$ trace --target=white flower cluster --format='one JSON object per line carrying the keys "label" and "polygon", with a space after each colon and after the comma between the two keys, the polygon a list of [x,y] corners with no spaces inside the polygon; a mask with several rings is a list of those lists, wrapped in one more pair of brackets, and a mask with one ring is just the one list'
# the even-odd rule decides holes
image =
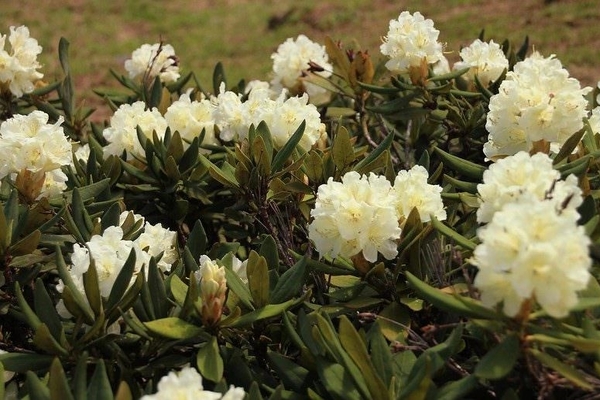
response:
{"label": "white flower cluster", "polygon": [[167,375],[161,378],[158,384],[158,390],[156,394],[142,396],[140,400],[169,400],[173,399],[188,400],[242,400],[246,397],[243,389],[231,385],[228,391],[224,394],[204,390],[202,383],[202,377],[194,368],[186,367],[178,372],[172,371]]}
{"label": "white flower cluster", "polygon": [[[134,240],[125,240],[122,226],[113,226],[106,228],[102,235],[95,235],[83,246],[74,244],[69,272],[75,285],[80,292],[84,294],[83,274],[88,271],[92,257],[93,258],[98,276],[100,295],[108,297],[117,278],[132,250],[134,251],[136,256],[135,273],[131,280],[130,285],[134,282],[136,274],[149,264],[151,256],[157,256],[163,253],[162,257],[157,264],[162,271],[169,271],[172,265],[177,259],[176,233],[164,228],[160,225],[153,225],[146,222],[143,225],[143,232]],[[61,300],[57,305],[57,309],[62,316],[71,317]],[[123,212],[120,217],[121,225],[125,220],[130,212]],[[61,280],[57,286],[57,290],[62,293],[65,283]],[[140,215],[134,214],[134,221],[144,220]]]}
{"label": "white flower cluster", "polygon": [[550,315],[557,318],[565,317],[577,301],[577,292],[585,288],[590,275],[588,271],[591,265],[588,248],[590,241],[582,226],[576,225],[579,215],[576,209],[582,202],[581,191],[577,185],[577,178],[572,175],[562,182],[559,173],[552,168],[552,159],[542,152],[531,156],[526,151],[500,160],[484,172],[484,183],[477,186],[482,200],[477,214],[479,223],[488,223],[477,231],[481,244],[476,247],[471,263],[480,268],[473,285],[480,290],[483,304],[491,307],[502,301],[505,314],[512,317],[517,315],[526,301],[535,301]]}
{"label": "white flower cluster", "polygon": [[17,115],[3,122],[0,126],[0,171],[0,179],[10,175],[13,180],[19,172],[25,170],[35,174],[45,174],[44,184],[40,197],[47,197],[62,192],[66,187],[67,176],[62,172],[61,167],[72,164],[72,147],[65,135],[61,125],[63,121],[62,117],[54,124],[48,124],[48,114],[36,110],[27,115]]}
{"label": "white flower cluster", "polygon": [[477,77],[481,84],[486,86],[491,82],[496,81],[509,66],[508,60],[499,44],[495,43],[492,39],[489,43],[476,39],[472,44],[462,49],[460,52],[461,61],[455,63],[452,69],[458,70],[470,67],[469,71],[462,76],[472,81]]}
{"label": "white flower cluster", "polygon": [[36,70],[42,67],[37,60],[37,56],[42,52],[42,48],[38,43],[36,39],[30,37],[29,28],[22,26],[16,28],[11,26],[8,41],[10,44],[10,51],[5,50],[7,35],[0,35],[0,89],[6,86],[14,96],[20,97],[25,93],[29,93],[33,91],[35,87],[35,82],[42,78],[44,75]]}
{"label": "white flower cluster", "polygon": [[179,61],[172,46],[168,44],[157,43],[153,44],[144,44],[133,52],[131,58],[125,61],[125,68],[132,80],[141,77],[147,79],[153,79],[159,76],[162,83],[169,83],[174,82],[180,77],[179,70]]}
{"label": "white flower cluster", "polygon": [[380,49],[382,54],[391,57],[385,65],[390,71],[398,73],[406,72],[411,68],[420,68],[423,62],[427,64],[434,64],[444,58],[442,44],[438,42],[439,31],[434,28],[434,22],[430,19],[425,19],[421,13],[417,12],[411,15],[408,11],[404,11],[400,15],[397,20],[391,20],[389,26],[389,30]]}
{"label": "white flower cluster", "polygon": [[242,101],[241,96],[230,91],[225,91],[223,86],[219,95],[211,100],[216,107],[215,114],[215,120],[220,132],[220,138],[225,141],[246,139],[250,125],[258,125],[261,121],[265,121],[272,135],[274,144],[276,148],[282,147],[302,123],[306,122],[304,133],[299,145],[303,149],[307,151],[320,139],[325,135],[325,124],[321,123],[320,115],[316,107],[308,102],[308,95],[304,94],[300,97],[293,97],[286,99],[284,92],[275,100],[271,99],[269,90],[251,90],[246,101]]}
{"label": "white flower cluster", "polygon": [[169,106],[164,116],[165,119],[172,132],[178,131],[184,142],[184,147],[187,147],[187,143],[192,141],[202,133],[203,129],[205,133],[204,138],[201,144],[210,145],[219,145],[215,135],[215,118],[214,116],[215,108],[209,99],[191,100],[189,93],[184,93],[175,101]]}
{"label": "white flower cluster", "polygon": [[493,164],[484,172],[483,183],[477,186],[480,198],[480,206],[477,212],[477,219],[479,223],[487,223],[491,221],[495,213],[501,210],[506,204],[516,201],[520,197],[526,195],[532,195],[540,201],[548,201],[553,203],[557,212],[563,212],[564,209],[576,212],[576,208],[583,202],[581,190],[578,186],[578,178],[574,175],[569,175],[566,180],[562,180],[559,172],[553,168],[551,158],[543,153],[537,153],[532,156],[523,151],[500,160]]}
{"label": "white flower cluster", "polygon": [[423,221],[429,221],[431,215],[443,220],[446,216],[441,197],[441,187],[427,184],[428,173],[422,166],[416,166],[409,171],[401,171],[396,178],[394,187],[383,177],[371,173],[367,178],[353,171],[345,174],[339,183],[330,178],[327,183],[318,188],[315,207],[311,212],[313,220],[309,226],[309,236],[321,256],[329,255],[334,258],[340,256],[349,258],[361,252],[365,260],[375,263],[379,251],[386,259],[392,259],[398,254],[396,241],[401,235],[401,224],[415,206]]}
{"label": "white flower cluster", "polygon": [[167,123],[165,119],[157,109],[147,110],[144,102],[138,101],[131,104],[124,104],[119,107],[110,119],[110,127],[104,129],[103,133],[103,137],[108,141],[108,145],[104,149],[104,156],[113,155],[120,156],[126,151],[127,159],[136,158],[140,159],[145,159],[145,151],[138,139],[137,130],[138,125],[148,139],[152,140],[153,130],[157,134],[159,138],[163,138],[167,127]]}
{"label": "white flower cluster", "polygon": [[490,159],[502,156],[515,154],[519,151],[531,151],[533,143],[543,140],[559,147],[573,134],[583,128],[583,119],[587,114],[586,108],[588,103],[584,96],[592,89],[588,87],[582,89],[579,82],[575,78],[569,77],[568,71],[563,68],[559,60],[552,56],[545,58],[536,52],[526,59],[516,64],[513,71],[508,72],[506,78],[500,86],[499,92],[490,99],[486,128],[489,133],[488,142],[484,144],[484,153]]}
{"label": "white flower cluster", "polygon": [[316,74],[324,78],[330,77],[332,73],[333,67],[330,63],[325,47],[312,41],[304,35],[300,35],[295,39],[289,38],[283,43],[279,45],[276,52],[272,54],[274,78],[271,83],[276,88],[287,88],[293,93],[299,93],[304,92],[308,94],[311,100],[318,99],[327,93],[326,89],[308,82],[304,82],[300,79],[306,71],[310,69],[310,64],[315,64],[323,69],[315,72]]}
{"label": "white flower cluster", "polygon": [[577,213],[569,212],[557,213],[554,202],[541,201],[532,195],[524,195],[514,202],[506,204],[501,210],[495,213],[490,223],[478,230],[478,236],[482,243],[476,247],[471,262],[480,269],[473,284],[481,291],[481,300],[484,305],[491,307],[503,301],[503,309],[505,314],[512,317],[517,316],[524,302],[534,300],[551,316],[558,318],[566,317],[570,310],[577,302],[577,292],[585,288],[590,277],[591,261],[588,248],[591,242],[583,227],[577,225]]}

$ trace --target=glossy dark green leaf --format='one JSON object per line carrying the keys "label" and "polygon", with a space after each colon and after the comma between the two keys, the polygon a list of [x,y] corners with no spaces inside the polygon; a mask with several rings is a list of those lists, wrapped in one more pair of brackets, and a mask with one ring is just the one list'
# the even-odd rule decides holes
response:
{"label": "glossy dark green leaf", "polygon": [[290,299],[299,293],[304,285],[308,271],[307,264],[307,257],[304,257],[284,273],[280,277],[272,292],[270,297],[272,303],[281,303]]}
{"label": "glossy dark green leaf", "polygon": [[64,333],[60,319],[52,300],[46,289],[43,281],[39,278],[35,280],[34,295],[34,308],[41,321],[46,324],[50,332],[55,339],[59,340]]}
{"label": "glossy dark green leaf", "polygon": [[132,249],[125,263],[119,272],[109,294],[106,307],[109,310],[116,306],[119,301],[123,296],[130,285],[135,270],[136,258],[136,254],[134,249]]}
{"label": "glossy dark green leaf", "polygon": [[482,181],[484,170],[485,172],[486,168],[478,164],[472,162],[453,155],[446,152],[437,147],[433,148],[444,164],[468,178],[474,179],[478,181]]}
{"label": "glossy dark green leaf", "polygon": [[278,151],[273,159],[272,166],[272,171],[276,172],[279,171],[290,158],[296,147],[302,138],[303,136],[306,125],[306,121],[302,121],[302,122],[283,147]]}
{"label": "glossy dark green leaf", "polygon": [[104,362],[101,358],[97,363],[93,374],[90,380],[89,385],[87,391],[87,400],[113,400],[113,395],[109,378],[108,377],[105,366]]}
{"label": "glossy dark green leaf", "polygon": [[30,400],[51,400],[50,391],[46,385],[36,376],[36,374],[30,371],[27,371],[26,376],[26,380],[25,384]]}
{"label": "glossy dark green leaf", "polygon": [[61,363],[58,358],[55,358],[52,363],[50,369],[48,386],[50,390],[51,398],[53,400],[75,400],[72,393],[64,370]]}
{"label": "glossy dark green leaf", "polygon": [[307,369],[295,363],[288,358],[274,351],[268,351],[267,355],[275,371],[281,380],[285,388],[293,391],[297,393],[303,393],[310,384],[310,374]]}

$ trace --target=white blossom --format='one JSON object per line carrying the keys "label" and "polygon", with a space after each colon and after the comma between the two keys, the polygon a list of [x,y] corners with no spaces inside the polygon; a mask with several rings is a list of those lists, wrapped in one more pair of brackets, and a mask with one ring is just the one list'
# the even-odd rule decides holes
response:
{"label": "white blossom", "polygon": [[177,372],[172,371],[167,375],[162,377],[158,384],[158,390],[155,394],[142,396],[140,400],[171,400],[175,399],[180,400],[243,400],[246,394],[242,388],[231,386],[225,394],[204,390],[202,382],[202,377],[194,368],[186,367]]}
{"label": "white blossom", "polygon": [[156,43],[154,44],[144,44],[133,52],[131,58],[125,61],[125,67],[131,79],[135,79],[139,77],[153,79],[159,76],[162,83],[170,83],[175,81],[180,78],[179,69],[179,62],[173,47],[169,44]]}
{"label": "white blossom", "polygon": [[486,86],[491,82],[495,82],[509,66],[508,60],[499,44],[495,43],[492,39],[489,43],[477,39],[465,48],[461,49],[460,53],[461,61],[455,63],[452,69],[457,70],[467,68],[471,68],[463,77],[472,81],[477,77],[481,84]]}
{"label": "white blossom", "polygon": [[0,35],[0,90],[3,86],[7,86],[11,93],[16,97],[20,97],[25,93],[31,93],[35,88],[35,82],[42,78],[44,75],[36,70],[42,67],[37,60],[37,56],[42,52],[42,48],[38,43],[36,39],[30,37],[29,29],[25,26],[15,27],[11,26],[8,41],[10,44],[10,51],[5,50],[7,35]]}
{"label": "white blossom", "polygon": [[125,150],[128,159],[135,158],[145,159],[145,151],[138,139],[137,130],[138,125],[146,137],[152,140],[153,130],[159,138],[163,138],[167,127],[167,122],[156,108],[149,110],[145,110],[145,103],[140,100],[132,104],[123,104],[115,112],[110,120],[110,127],[104,129],[103,136],[109,143],[104,149],[105,156],[112,155],[121,156]]}
{"label": "white blossom", "polygon": [[576,213],[557,213],[553,202],[541,201],[533,195],[522,195],[518,200],[507,204],[494,214],[490,223],[478,230],[478,236],[481,242],[476,248],[471,263],[480,268],[473,285],[481,291],[481,300],[484,305],[491,307],[502,301],[505,314],[512,317],[517,315],[525,301],[535,300],[551,317],[564,318],[577,303],[577,292],[585,288],[590,277],[589,271],[591,264],[588,248],[591,242],[583,227],[577,225]]}
{"label": "white blossom", "polygon": [[543,140],[559,147],[572,135],[583,127],[583,119],[587,114],[587,101],[584,96],[592,89],[588,87],[582,89],[579,82],[575,78],[569,77],[568,71],[563,68],[559,60],[552,56],[545,58],[536,52],[530,57],[516,64],[513,71],[508,72],[506,78],[500,86],[499,93],[490,98],[486,127],[489,133],[488,142],[484,144],[484,152],[488,159],[492,159],[502,156],[515,154],[519,151],[531,151],[534,142]]}
{"label": "white blossom", "polygon": [[212,98],[211,101],[215,107],[214,114],[215,121],[220,131],[219,135],[220,139],[227,142],[235,139],[240,140],[247,136],[250,124],[246,115],[246,108],[242,100],[242,96],[231,91],[226,91],[224,84],[221,84],[219,95]]}
{"label": "white blossom", "polygon": [[[117,278],[132,250],[136,253],[136,261],[134,269],[134,275],[131,279],[129,285],[133,284],[136,274],[140,272],[144,265],[148,264],[150,256],[141,249],[135,242],[128,240],[123,240],[123,230],[119,227],[110,226],[100,235],[95,235],[83,246],[74,243],[69,272],[76,287],[80,292],[84,294],[83,274],[88,271],[92,257],[97,272],[100,292],[101,296],[108,297]],[[71,316],[60,301],[56,309],[65,317]],[[62,279],[57,286],[57,290],[62,293],[65,285]]]}
{"label": "white blossom", "polygon": [[549,201],[554,205],[556,212],[562,212],[564,207],[571,212],[576,212],[576,208],[583,202],[581,190],[578,186],[578,181],[575,175],[569,175],[566,180],[562,180],[559,172],[553,168],[551,158],[543,153],[537,153],[532,156],[525,152],[520,152],[512,156],[504,158],[491,165],[483,174],[483,183],[477,186],[480,199],[480,206],[477,212],[477,218],[479,223],[486,223],[491,221],[494,214],[502,209],[505,205],[515,201],[524,195],[532,195],[539,200]]}
{"label": "white blossom", "polygon": [[327,93],[326,89],[311,83],[305,82],[300,79],[303,75],[310,67],[309,63],[315,64],[322,68],[322,71],[315,71],[316,74],[326,79],[331,76],[333,68],[329,61],[325,46],[319,44],[312,41],[304,35],[300,35],[295,39],[289,38],[283,43],[279,45],[276,52],[272,54],[274,78],[271,83],[275,87],[283,87],[291,90],[292,93],[306,92],[311,99],[321,97]]}
{"label": "white blossom", "polygon": [[172,132],[178,131],[184,142],[184,146],[187,147],[187,143],[191,142],[200,135],[203,129],[205,133],[204,138],[201,144],[208,145],[217,145],[218,142],[215,136],[214,127],[215,127],[214,108],[213,104],[207,99],[198,100],[191,101],[189,94],[185,93],[180,96],[178,100],[174,101],[168,108],[164,116]]}
{"label": "white blossom", "polygon": [[17,115],[7,120],[0,125],[0,158],[2,162],[0,166],[0,179],[11,173],[17,173],[24,169],[33,172],[48,172],[69,164],[72,160],[71,145],[67,139],[61,126],[64,119],[60,118],[55,124],[48,124],[48,114],[36,110],[27,115]]}
{"label": "white blossom", "polygon": [[384,177],[371,174],[368,178],[353,171],[344,175],[341,182],[337,182],[330,178],[326,184],[321,185],[318,190],[315,208],[310,212],[313,219],[309,226],[309,236],[321,256],[330,256],[334,258],[340,256],[349,258],[361,252],[366,260],[372,262],[376,262],[378,251],[387,259],[391,259],[397,255],[397,246],[395,241],[399,238],[401,233],[395,208],[395,201],[390,183]]}
{"label": "white blossom", "polygon": [[427,170],[418,164],[409,170],[403,170],[398,173],[394,183],[393,192],[395,197],[397,213],[400,219],[406,219],[414,207],[419,213],[422,222],[430,222],[432,214],[437,219],[441,221],[446,219],[446,213],[441,196],[442,188],[438,185],[432,185],[427,182],[429,175]]}
{"label": "white blossom", "polygon": [[434,22],[430,19],[425,19],[421,13],[417,12],[411,14],[407,11],[403,11],[396,20],[391,20],[389,26],[389,30],[380,49],[382,54],[391,57],[385,64],[390,71],[398,73],[407,72],[411,67],[419,68],[423,62],[427,64],[434,64],[444,58],[442,44],[438,42],[439,31],[434,28]]}

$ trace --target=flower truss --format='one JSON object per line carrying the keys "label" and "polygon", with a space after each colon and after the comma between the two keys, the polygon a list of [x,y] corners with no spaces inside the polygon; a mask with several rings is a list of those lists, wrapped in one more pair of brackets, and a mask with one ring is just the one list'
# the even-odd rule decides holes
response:
{"label": "flower truss", "polygon": [[390,71],[398,73],[407,72],[411,68],[420,68],[423,62],[427,64],[434,64],[444,58],[442,44],[438,42],[439,31],[434,28],[434,22],[430,19],[425,19],[419,11],[411,14],[407,11],[403,11],[400,15],[397,20],[391,20],[389,26],[389,30],[380,49],[381,53],[389,57],[386,66]]}
{"label": "flower truss", "polygon": [[169,44],[156,43],[151,45],[146,43],[132,53],[131,59],[126,60],[124,65],[131,79],[141,78],[144,79],[153,79],[158,76],[163,83],[170,83],[175,81],[180,78],[179,69],[179,61],[176,55],[173,47]]}
{"label": "flower truss", "polygon": [[457,70],[469,67],[469,71],[463,76],[469,80],[474,81],[475,77],[485,86],[492,82],[496,81],[504,71],[508,69],[509,64],[508,60],[499,44],[495,43],[492,39],[489,43],[476,39],[472,44],[460,50],[461,61],[455,63],[453,69]]}
{"label": "flower truss", "polygon": [[172,399],[189,400],[241,400],[245,398],[245,394],[244,389],[231,386],[225,394],[204,390],[202,382],[202,377],[194,368],[186,367],[177,372],[172,371],[167,375],[162,377],[158,385],[158,392],[152,395],[143,395],[140,400],[168,400]]}
{"label": "flower truss", "polygon": [[0,93],[6,87],[17,98],[21,97],[25,93],[31,93],[35,87],[35,83],[43,77],[43,74],[37,71],[41,66],[36,57],[42,52],[42,48],[38,43],[36,39],[30,37],[29,29],[25,26],[15,27],[11,26],[8,41],[10,45],[10,51],[5,50],[7,35],[0,35]]}
{"label": "flower truss", "polygon": [[499,211],[507,204],[515,201],[520,197],[526,195],[532,195],[540,201],[550,201],[558,212],[567,209],[573,211],[583,202],[581,190],[578,186],[578,180],[576,176],[570,175],[563,181],[559,172],[553,168],[551,158],[543,153],[537,153],[532,156],[526,152],[522,151],[512,156],[498,160],[485,171],[483,177],[483,183],[477,186],[480,199],[480,206],[477,212],[477,219],[479,223],[487,223],[491,221],[495,213]]}
{"label": "flower truss", "polygon": [[577,292],[583,290],[591,276],[589,272],[591,265],[588,247],[591,243],[582,226],[577,225],[578,212],[557,212],[554,202],[541,201],[532,194],[520,196],[518,200],[505,205],[501,210],[496,212],[489,223],[477,231],[481,244],[476,247],[471,262],[480,268],[473,285],[481,291],[481,300],[484,305],[491,307],[502,301],[504,313],[512,317],[516,317],[528,301],[536,301],[548,315],[557,318],[566,317],[577,302]]}
{"label": "flower truss", "polygon": [[531,151],[535,142],[543,141],[560,147],[568,138],[583,127],[583,118],[587,116],[587,101],[584,96],[592,89],[588,87],[582,89],[579,82],[575,78],[569,77],[568,71],[563,68],[559,60],[552,56],[545,58],[537,52],[526,59],[516,64],[513,71],[508,72],[505,80],[501,83],[498,94],[491,97],[487,117],[486,128],[489,133],[488,142],[484,144],[483,150],[487,158],[494,159],[501,156],[512,155],[520,151]]}
{"label": "flower truss", "polygon": [[315,73],[323,78],[327,78],[331,76],[333,68],[329,61],[325,46],[319,44],[312,41],[304,35],[300,35],[295,39],[289,38],[283,43],[279,45],[276,52],[271,55],[273,62],[273,69],[274,77],[271,83],[276,88],[287,88],[293,93],[297,93],[306,92],[311,99],[328,94],[326,89],[309,82],[304,82],[300,79],[312,66],[316,67]]}

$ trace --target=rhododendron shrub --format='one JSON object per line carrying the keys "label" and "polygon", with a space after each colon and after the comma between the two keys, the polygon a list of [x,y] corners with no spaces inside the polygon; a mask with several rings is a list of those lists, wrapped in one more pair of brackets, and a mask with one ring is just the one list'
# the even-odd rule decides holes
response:
{"label": "rhododendron shrub", "polygon": [[[40,48],[25,26],[0,36],[0,377],[0,398],[237,399],[582,398],[593,398],[600,389],[599,288],[600,114],[597,93],[574,79],[551,52],[480,37],[461,49],[444,48],[444,35],[423,14],[399,10],[398,18],[382,22],[380,49],[355,49],[333,33],[322,44],[301,34],[283,41],[271,55],[271,74],[228,83],[223,64],[215,67],[211,86],[198,82],[175,43],[143,44],[113,75],[123,86],[122,93],[100,93],[113,113],[102,122],[89,122],[93,111],[78,103],[68,64],[68,42],[62,38],[57,49],[66,76],[54,84],[41,82]],[[452,50],[460,60],[450,65]]]}

